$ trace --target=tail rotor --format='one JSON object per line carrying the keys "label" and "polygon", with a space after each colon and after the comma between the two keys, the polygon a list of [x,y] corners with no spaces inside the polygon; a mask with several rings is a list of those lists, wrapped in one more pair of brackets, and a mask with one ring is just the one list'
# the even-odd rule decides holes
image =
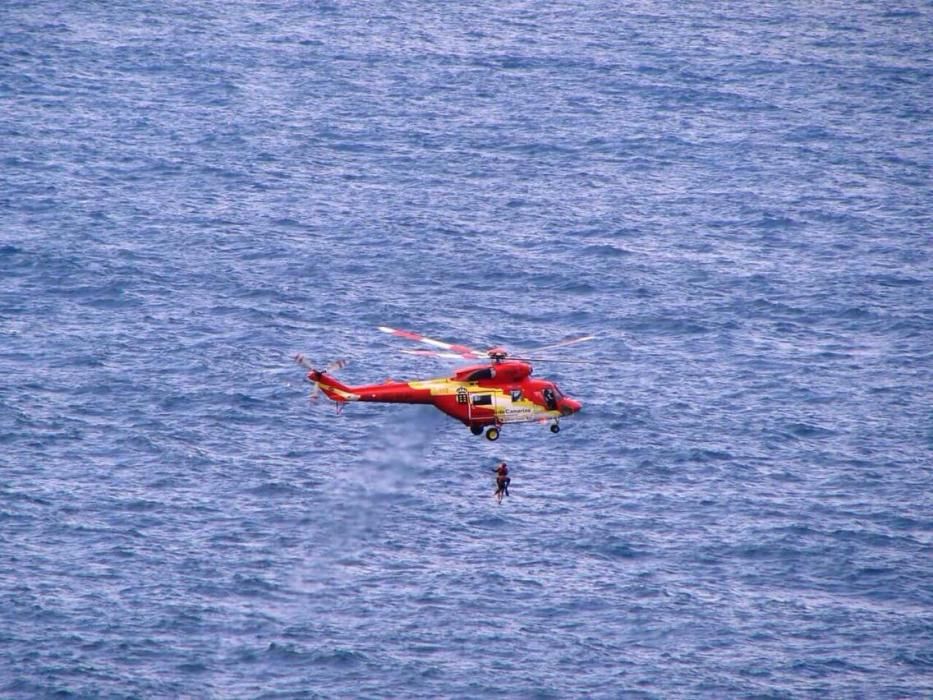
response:
{"label": "tail rotor", "polygon": [[[320,373],[332,373],[337,370],[342,369],[349,364],[349,360],[343,358],[339,358],[329,363]],[[303,354],[297,353],[293,358],[296,363],[310,372],[316,370],[311,363]],[[319,400],[321,389],[320,384],[309,377],[309,381],[314,385],[309,395],[309,401],[314,404]]]}

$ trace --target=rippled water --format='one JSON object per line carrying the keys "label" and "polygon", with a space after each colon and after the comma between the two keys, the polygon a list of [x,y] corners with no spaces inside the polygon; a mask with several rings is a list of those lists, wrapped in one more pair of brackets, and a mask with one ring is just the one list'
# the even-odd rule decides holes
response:
{"label": "rippled water", "polygon": [[[933,498],[931,488],[931,132],[933,11],[928,3],[581,3],[80,3],[6,2],[0,12],[0,691],[3,697],[925,697],[933,695]],[[302,372],[288,357],[300,350],[320,364],[345,356],[347,383],[445,375],[452,366],[399,353],[410,346],[375,331],[382,323],[472,345],[527,349],[585,332],[600,339],[565,351],[564,357],[605,364],[536,364],[585,406],[556,436],[540,425],[508,426],[493,444],[426,407],[310,404]],[[501,458],[513,467],[511,497],[496,505],[490,469]]]}

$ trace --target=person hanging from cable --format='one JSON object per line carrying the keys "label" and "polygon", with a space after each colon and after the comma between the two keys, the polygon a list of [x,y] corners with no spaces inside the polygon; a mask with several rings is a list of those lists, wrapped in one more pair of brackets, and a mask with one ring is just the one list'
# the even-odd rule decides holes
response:
{"label": "person hanging from cable", "polygon": [[511,480],[509,476],[508,477],[509,471],[507,464],[503,461],[493,470],[496,474],[496,483],[497,487],[494,495],[499,503],[501,503],[503,496],[509,496],[508,487]]}

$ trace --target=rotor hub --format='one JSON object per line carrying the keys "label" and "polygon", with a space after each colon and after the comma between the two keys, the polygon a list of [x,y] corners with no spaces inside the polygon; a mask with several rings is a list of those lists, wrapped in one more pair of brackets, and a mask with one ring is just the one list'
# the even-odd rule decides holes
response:
{"label": "rotor hub", "polygon": [[505,349],[500,347],[495,347],[497,348],[492,348],[487,351],[487,355],[496,362],[500,362],[508,357],[508,353]]}

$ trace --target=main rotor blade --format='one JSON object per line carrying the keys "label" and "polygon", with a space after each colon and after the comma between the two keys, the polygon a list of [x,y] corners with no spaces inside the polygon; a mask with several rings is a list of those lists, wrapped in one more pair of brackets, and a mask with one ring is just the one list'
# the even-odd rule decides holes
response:
{"label": "main rotor blade", "polygon": [[588,360],[559,359],[555,358],[543,358],[539,357],[535,358],[509,356],[508,359],[532,363],[552,363],[575,364],[604,365],[618,364],[616,362],[610,361]]}
{"label": "main rotor blade", "polygon": [[589,335],[563,341],[545,346],[538,347],[533,349],[532,352],[537,352],[557,348],[564,347],[592,340],[598,337],[594,335]]}
{"label": "main rotor blade", "polygon": [[469,359],[485,359],[487,355],[472,348],[462,345],[449,343],[427,337],[417,333],[380,326],[379,330],[389,334],[430,345],[452,353],[456,353],[455,357]]}
{"label": "main rotor blade", "polygon": [[[426,356],[446,358],[461,360],[464,359],[464,355],[450,352],[444,352],[428,350],[402,350],[401,352],[406,354],[422,356]],[[467,359],[474,359],[473,356],[467,356]]]}

